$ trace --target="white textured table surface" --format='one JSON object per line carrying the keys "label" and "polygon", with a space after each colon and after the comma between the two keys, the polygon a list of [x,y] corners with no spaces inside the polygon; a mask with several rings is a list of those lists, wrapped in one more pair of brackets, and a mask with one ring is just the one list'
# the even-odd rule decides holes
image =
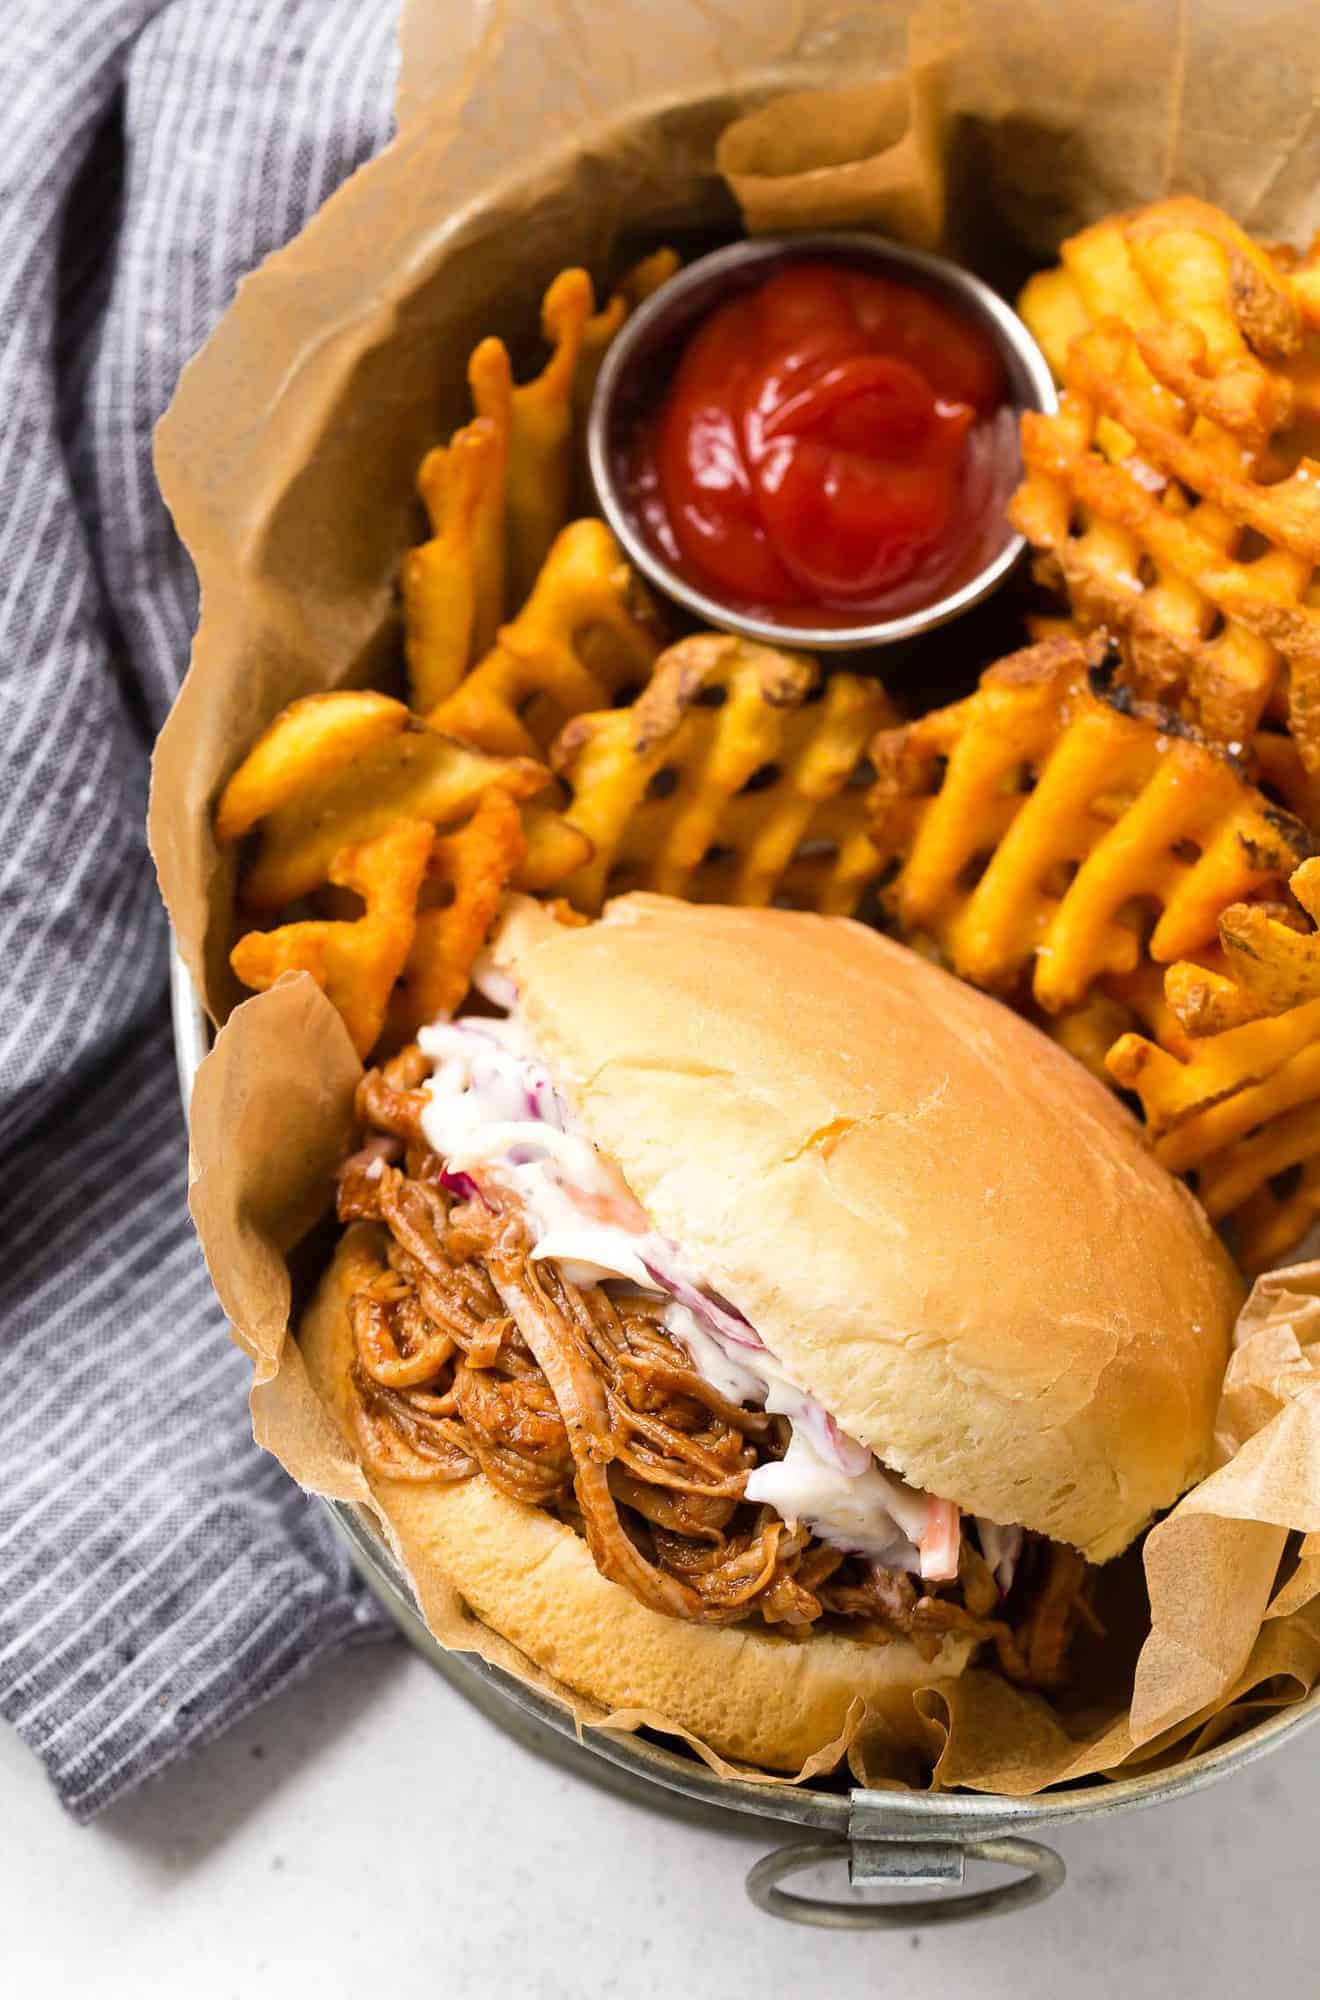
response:
{"label": "white textured table surface", "polygon": [[894,1993],[908,2000],[977,1996],[1046,2000],[1118,1993],[1126,2000],[1212,2000],[1241,1993],[1314,1992],[1319,1920],[1312,1913],[1313,1858],[1320,1849],[1320,1728],[1215,1790],[1156,1812],[1059,1834],[1071,1879],[1058,1897],[1036,1910],[941,1932],[853,1935],[795,1929],[759,1915],[743,1897],[742,1874],[777,1832],[725,1833],[678,1823],[603,1792],[517,1746],[400,1646],[361,1652],[340,1661],[85,1830],[65,1820],[33,1758],[0,1729],[0,1990],[7,1994],[97,1994],[99,2000],[267,1995],[403,2000],[517,1994],[526,2000],[606,1995],[733,1999],[821,1990],[835,2000]]}

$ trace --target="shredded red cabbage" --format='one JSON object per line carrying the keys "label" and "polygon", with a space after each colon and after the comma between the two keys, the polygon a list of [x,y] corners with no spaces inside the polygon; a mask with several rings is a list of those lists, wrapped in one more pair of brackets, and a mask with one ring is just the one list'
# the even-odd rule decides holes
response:
{"label": "shredded red cabbage", "polygon": [[722,1337],[734,1345],[753,1350],[765,1351],[764,1344],[744,1316],[719,1294],[703,1290],[643,1256],[642,1262],[659,1287],[702,1319]]}

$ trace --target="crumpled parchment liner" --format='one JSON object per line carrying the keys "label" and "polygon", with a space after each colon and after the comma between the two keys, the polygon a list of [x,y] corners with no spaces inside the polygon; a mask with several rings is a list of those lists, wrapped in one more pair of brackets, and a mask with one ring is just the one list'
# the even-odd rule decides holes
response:
{"label": "crumpled parchment liner", "polygon": [[[1243,1313],[1218,1415],[1221,1465],[1147,1536],[1144,1553],[1150,1627],[1130,1672],[1146,1615],[1135,1556],[1102,1571],[1110,1640],[1088,1647],[1084,1683],[1055,1706],[981,1668],[917,1695],[936,1784],[1016,1794],[1205,1747],[1244,1719],[1307,1693],[1320,1666],[1320,1262],[1261,1279]],[[443,1646],[471,1651],[567,1701],[580,1727],[651,1728],[682,1734],[718,1773],[742,1776],[740,1769],[650,1711],[605,1712],[559,1687],[470,1615],[458,1594],[396,1527],[312,1389],[288,1329],[307,1293],[290,1272],[289,1256],[327,1208],[334,1171],[352,1128],[351,1099],[361,1070],[336,1012],[306,975],[294,975],[235,1010],[198,1075],[192,1104],[192,1209],[217,1291],[254,1368],[253,1432],[305,1488],[370,1508],[411,1583],[429,1627]],[[916,1782],[911,1752],[898,1752],[858,1703],[843,1736],[798,1776],[831,1768],[844,1757],[865,1783]],[[1309,1538],[1282,1586],[1275,1586],[1289,1529]]]}
{"label": "crumpled parchment liner", "polygon": [[[1304,243],[1320,217],[1320,124],[1310,87],[1320,26],[1301,0],[1249,20],[1226,0],[1134,0],[1089,34],[1055,11],[996,0],[868,7],[814,0],[783,10],[668,0],[662,37],[649,0],[410,1],[404,12],[400,137],[252,278],[184,378],[157,440],[161,482],[202,583],[202,617],[188,679],[157,750],[151,814],[152,845],[179,946],[217,1021],[240,999],[228,967],[234,872],[209,837],[212,801],[259,729],[296,694],[380,677],[397,652],[395,581],[401,550],[421,530],[411,483],[422,452],[464,417],[463,368],[475,339],[494,329],[525,345],[544,283],[564,264],[585,260],[603,281],[640,248],[737,221],[716,148],[753,228],[874,222],[927,241],[940,226],[967,259],[1006,278],[1050,253],[1065,230],[1178,185],[1222,201],[1253,229]],[[1220,1413],[1221,1467],[1162,1524],[1103,1579],[1110,1640],[1088,1651],[1083,1684],[1053,1707],[980,1669],[919,1697],[935,1784],[1021,1794],[1081,1776],[1176,1762],[1311,1688],[1320,1672],[1320,1264],[1262,1280],[1244,1313]],[[306,1293],[359,1069],[337,1015],[301,975],[238,1008],[199,1077],[193,1110],[193,1211],[220,1297],[254,1365],[253,1430],[303,1485],[374,1509],[438,1638],[545,1687],[545,1677],[473,1619],[442,1578],[411,1560],[311,1389],[287,1326]],[[867,1783],[922,1783],[924,1777],[876,1733],[860,1707],[815,1770],[842,1758]],[[561,1691],[581,1726],[665,1727],[663,1717],[598,1712]],[[1299,1557],[1279,1565],[1289,1529],[1303,1533]],[[717,1772],[737,1769],[694,1744]]]}

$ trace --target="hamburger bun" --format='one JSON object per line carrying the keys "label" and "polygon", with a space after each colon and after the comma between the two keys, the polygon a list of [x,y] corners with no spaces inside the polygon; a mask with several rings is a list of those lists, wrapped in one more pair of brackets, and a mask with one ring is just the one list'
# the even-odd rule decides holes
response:
{"label": "hamburger bun", "polygon": [[[559,1682],[610,1711],[645,1709],[657,1713],[728,1758],[791,1773],[840,1738],[857,1701],[892,1744],[923,1748],[922,1727],[912,1702],[913,1690],[956,1676],[973,1651],[968,1639],[949,1636],[932,1662],[904,1640],[877,1646],[823,1632],[795,1642],[756,1626],[714,1628],[692,1625],[651,1610],[598,1572],[585,1542],[549,1513],[513,1500],[479,1475],[449,1486],[372,1478],[372,1489],[412,1570],[432,1566],[456,1589],[477,1618]],[[368,1226],[355,1224],[345,1235],[300,1325],[298,1339],[313,1387],[351,1441],[349,1406],[352,1341],[346,1299],[359,1281],[354,1252]]]}
{"label": "hamburger bun", "polygon": [[[858,923],[808,914],[694,905],[642,893],[620,898],[589,928],[557,927],[516,906],[492,953],[520,988],[522,1019],[595,1144],[613,1157],[659,1229],[681,1246],[686,1261],[743,1312],[793,1379],[910,1483],[984,1516],[1072,1544],[1097,1563],[1115,1555],[1210,1467],[1213,1417],[1241,1289],[1229,1259],[1192,1194],[1153,1160],[1125,1107],[1073,1059],[1007,1008]],[[745,1635],[684,1633],[675,1647],[704,1644],[755,1645]]]}

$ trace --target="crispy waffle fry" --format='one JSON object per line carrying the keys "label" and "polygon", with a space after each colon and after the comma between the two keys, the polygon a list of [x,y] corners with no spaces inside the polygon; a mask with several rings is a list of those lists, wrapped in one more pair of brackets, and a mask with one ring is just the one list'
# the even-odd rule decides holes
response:
{"label": "crispy waffle fry", "polygon": [[1166,1025],[1176,1030],[1164,993],[1165,977],[1157,966],[1145,962],[1131,975],[1103,980],[1093,986],[1079,1006],[1050,1015],[1034,1007],[1027,1010],[1035,1025],[1056,1041],[1103,1083],[1113,1082],[1106,1064],[1110,1050],[1121,1035],[1141,1029],[1163,1042]]}
{"label": "crispy waffle fry", "polygon": [[1308,846],[1304,830],[1247,785],[1230,758],[1148,713],[1090,688],[1086,655],[1078,641],[1060,638],[1031,647],[988,670],[974,696],[876,739],[873,837],[884,863],[898,866],[885,898],[903,933],[932,937],[958,975],[993,990],[1011,992],[1030,968],[1033,999],[1050,1014],[1078,1006],[1098,979],[1133,973],[1147,956],[1163,964],[1212,942],[1224,906],[1281,883]]}
{"label": "crispy waffle fry", "polygon": [[1291,1249],[1320,1216],[1320,1102],[1311,1102],[1271,1120],[1254,1133],[1201,1161],[1197,1171],[1197,1192],[1213,1220],[1233,1219],[1238,1257],[1248,1271],[1256,1272]]}
{"label": "crispy waffle fry", "polygon": [[1314,1002],[1278,1017],[1263,1017],[1184,1043],[1180,1053],[1138,1034],[1123,1035],[1108,1054],[1107,1067],[1114,1080],[1140,1097],[1149,1131],[1162,1158],[1177,1171],[1185,1171],[1206,1154],[1311,1095],[1309,1080],[1297,1095],[1299,1076],[1320,1081],[1320,1014],[1320,1003]]}
{"label": "crispy waffle fry", "polygon": [[[1320,936],[1314,928],[1304,931],[1261,908],[1243,905],[1229,907],[1220,920],[1220,937],[1229,966],[1239,986],[1259,1010],[1277,1015],[1320,998]],[[1320,925],[1320,858],[1305,861],[1292,877],[1289,888],[1314,925]]]}
{"label": "crispy waffle fry", "polygon": [[418,487],[432,526],[432,539],[408,552],[402,571],[406,661],[413,709],[425,712],[454,691],[469,667],[494,641],[504,608],[504,492],[507,433],[488,417],[479,417],[456,433],[447,447],[436,447],[424,457],[418,476]]}
{"label": "crispy waffle fry", "polygon": [[1235,1209],[1221,1212],[1233,1224],[1236,1259],[1248,1275],[1257,1275],[1293,1252],[1320,1217],[1320,1158],[1302,1113],[1294,1121],[1280,1120],[1276,1128],[1267,1128],[1257,1149],[1253,1140],[1238,1151],[1256,1148],[1247,1156],[1260,1164],[1261,1184]]}
{"label": "crispy waffle fry", "polygon": [[522,818],[525,852],[512,877],[514,887],[532,894],[540,894],[561,883],[590,860],[592,843],[579,829],[569,824],[559,811],[533,804],[523,808]]}
{"label": "crispy waffle fry", "polygon": [[287,804],[305,785],[328,779],[347,765],[397,736],[408,724],[408,712],[402,703],[372,691],[342,691],[310,695],[290,703],[267,727],[228,782],[215,809],[214,830],[217,845],[226,846],[244,837],[258,821]]}
{"label": "crispy waffle fry", "polygon": [[269,932],[253,931],[241,938],[231,952],[232,969],[245,986],[264,991],[286,972],[307,971],[339,1011],[359,1056],[365,1057],[380,1034],[390,993],[413,944],[417,897],[434,839],[432,827],[423,819],[396,819],[364,844],[344,847],[334,855],[328,875],[331,882],[362,897],[363,915],[347,921],[317,919],[288,924]]}
{"label": "crispy waffle fry", "polygon": [[540,374],[529,383],[514,385],[504,343],[490,337],[473,354],[469,379],[478,415],[487,418],[507,440],[506,551],[509,603],[522,605],[554,539],[567,517],[572,475],[572,415],[574,384],[585,328],[595,309],[591,280],[585,270],[574,268],[560,272],[547,290],[542,307],[542,329],[552,352]]}
{"label": "crispy waffle fry", "polygon": [[[1320,828],[1320,782],[1314,781],[1304,767],[1296,743],[1283,727],[1271,726],[1257,730],[1242,755],[1247,773],[1272,802],[1313,830]],[[1085,635],[1072,617],[1033,613],[1026,617],[1026,628],[1033,641],[1068,636],[1085,638]],[[1271,701],[1271,710],[1281,724],[1286,716],[1286,702]]]}
{"label": "crispy waffle fry", "polygon": [[1090,317],[1077,283],[1065,265],[1037,272],[1025,285],[1017,302],[1017,309],[1045,356],[1056,379],[1062,382],[1071,341],[1090,324]]}
{"label": "crispy waffle fry", "polygon": [[1303,341],[1306,287],[1299,270],[1287,272],[1280,259],[1248,236],[1225,212],[1192,196],[1169,197],[1134,212],[1109,216],[1063,243],[1060,267],[1034,276],[1017,301],[1022,316],[1063,380],[1071,338],[1085,326],[1112,315],[1134,329],[1149,328],[1176,318],[1197,326],[1215,353],[1237,355],[1246,341],[1255,353],[1277,363],[1298,355]]}
{"label": "crispy waffle fry", "polygon": [[499,634],[496,645],[428,719],[431,725],[497,755],[542,756],[564,723],[574,715],[610,705],[623,691],[647,683],[658,651],[653,608],[605,523],[588,517],[569,525],[558,535],[523,610]]}
{"label": "crispy waffle fry", "polygon": [[1313,779],[1302,762],[1298,747],[1290,736],[1272,729],[1257,731],[1251,740],[1250,765],[1259,785],[1296,817],[1313,830],[1320,830],[1320,779]]}
{"label": "crispy waffle fry", "polygon": [[418,897],[414,935],[389,1011],[390,1041],[397,1047],[414,1038],[419,1026],[458,1009],[468,988],[471,968],[496,914],[500,896],[524,858],[527,849],[517,803],[505,792],[496,788],[484,794],[466,825],[433,839]]}
{"label": "crispy waffle fry", "polygon": [[[1186,1037],[1198,1038],[1218,1035],[1260,1017],[1262,1011],[1222,969],[1223,952],[1217,953],[1221,965],[1181,960],[1168,968],[1163,984],[1170,1018]],[[1176,1048],[1169,1029],[1148,1029],[1166,1050]]]}
{"label": "crispy waffle fry", "polygon": [[1320,772],[1320,606],[1312,578],[1320,556],[1320,497],[1309,458],[1296,462],[1303,436],[1290,430],[1302,384],[1318,372],[1288,276],[1220,211],[1186,196],[1096,225],[1065,245],[1061,270],[1041,275],[1022,296],[1023,313],[1046,343],[1066,388],[1058,415],[1023,420],[1025,479],[1010,509],[1016,526],[1053,562],[1083,625],[1103,623],[1123,635],[1131,678],[1141,693],[1176,699],[1208,734],[1240,744],[1250,736],[1286,671],[1292,729],[1309,772]]}
{"label": "crispy waffle fry", "polygon": [[1106,1065],[1107,1056],[1116,1041],[1133,1027],[1133,1017],[1129,1009],[1108,990],[1107,982],[1093,988],[1081,1005],[1054,1015],[1038,1015],[1035,1023],[1093,1075],[1103,1081],[1110,1081]]}
{"label": "crispy waffle fry", "polygon": [[[417,483],[431,523],[432,537],[407,555],[402,572],[406,655],[414,708],[426,713],[453,694],[470,666],[492,648],[508,603],[522,605],[568,512],[572,472],[572,420],[574,389],[586,329],[593,320],[594,297],[587,272],[574,268],[558,274],[542,304],[542,327],[553,351],[537,378],[516,386],[504,342],[489,336],[474,349],[467,372],[476,418],[423,460]],[[612,336],[613,327],[597,330],[598,343]]]}
{"label": "crispy waffle fry", "polygon": [[[1139,1095],[1156,1155],[1174,1172],[1195,1173],[1198,1193],[1213,1220],[1233,1222],[1238,1257],[1248,1271],[1258,1270],[1293,1247],[1320,1213],[1320,996],[1306,977],[1306,949],[1315,934],[1298,935],[1287,920],[1292,911],[1263,904],[1231,906],[1220,921],[1221,947],[1200,964],[1176,963],[1166,972],[1163,1009],[1147,1009],[1144,1034],[1129,1030],[1117,1039],[1105,1062],[1111,1078]],[[1292,877],[1305,908],[1320,902],[1320,870],[1310,861]],[[1252,947],[1248,960],[1237,957],[1234,942],[1245,937]],[[1258,984],[1239,983],[1244,963]],[[1267,1011],[1271,1001],[1285,1001],[1286,1011]]]}
{"label": "crispy waffle fry", "polygon": [[606,895],[644,887],[694,900],[761,906],[776,901],[836,914],[852,914],[879,868],[866,836],[864,793],[857,786],[869,737],[893,713],[878,682],[839,674],[822,686],[818,668],[806,657],[705,633],[685,640],[662,654],[651,683],[630,707],[580,716],[566,726],[553,748],[552,763],[574,791],[567,818],[591,839],[592,861],[564,884],[565,893],[581,910],[596,911]]}
{"label": "crispy waffle fry", "polygon": [[1198,1193],[1212,1219],[1232,1223],[1236,1254],[1246,1270],[1254,1272],[1290,1251],[1320,1214],[1320,1004],[1310,1003],[1288,1015],[1264,1019],[1222,969],[1223,953],[1212,947],[1199,963],[1180,962],[1165,971],[1148,964],[1126,979],[1105,981],[1093,988],[1080,1008],[1038,1023],[1094,1073],[1139,1095],[1155,1154],[1171,1171],[1194,1176]]}
{"label": "crispy waffle fry", "polygon": [[575,423],[580,427],[607,347],[631,311],[674,273],[680,261],[674,251],[662,248],[626,271],[606,305],[597,312],[586,272],[575,269],[562,272],[546,293],[541,315],[553,353],[538,378],[515,386],[508,352],[500,340],[490,337],[475,348],[467,372],[476,418],[423,458],[417,485],[430,521],[431,536],[406,556],[402,572],[406,656],[414,710],[426,713],[451,696],[470,667],[490,653],[509,604],[522,606],[568,513]]}
{"label": "crispy waffle fry", "polygon": [[597,378],[608,346],[631,312],[677,272],[681,261],[674,249],[665,247],[653,252],[626,271],[606,304],[589,318],[584,328],[574,388],[574,413],[579,426],[584,424]]}
{"label": "crispy waffle fry", "polygon": [[[241,886],[242,901],[252,910],[281,910],[331,879],[331,868],[341,848],[365,846],[400,818],[421,819],[436,827],[453,824],[471,811],[484,792],[497,785],[521,800],[544,788],[549,776],[544,767],[527,759],[492,757],[424,725],[399,704],[391,704],[400,714],[394,733],[331,765],[299,765],[283,718],[278,718],[251,754],[270,762],[270,739],[288,751],[279,802],[261,818],[257,855]],[[241,785],[246,763],[232,781],[225,796]],[[329,695],[318,698],[326,704],[358,698]]]}

